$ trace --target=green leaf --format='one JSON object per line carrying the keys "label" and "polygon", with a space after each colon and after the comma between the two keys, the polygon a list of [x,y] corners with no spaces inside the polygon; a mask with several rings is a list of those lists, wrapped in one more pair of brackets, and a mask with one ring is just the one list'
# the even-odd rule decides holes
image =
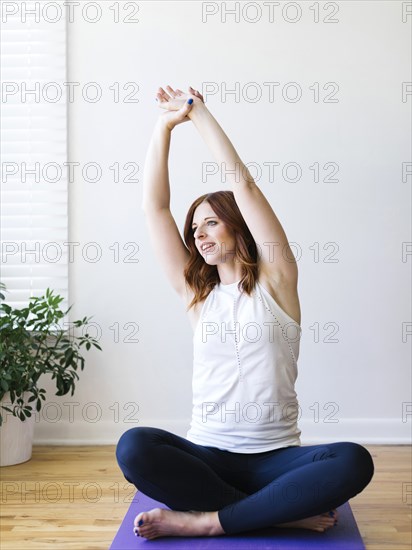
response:
{"label": "green leaf", "polygon": [[[79,351],[83,345],[88,350],[93,346],[101,351],[102,349],[95,339],[88,335],[76,336],[72,330],[73,327],[81,327],[87,324],[92,317],[86,317],[70,323],[70,329],[61,327],[58,324],[72,308],[71,305],[64,314],[59,307],[64,298],[48,287],[43,296],[30,298],[28,307],[16,309],[5,303],[0,303],[0,328],[2,337],[0,343],[0,396],[9,391],[13,408],[9,411],[19,418],[28,416],[27,412],[31,413],[31,407],[24,404],[22,397],[25,391],[31,392],[26,403],[33,404],[38,412],[46,399],[45,390],[37,387],[42,374],[47,373],[51,378],[59,394],[64,395],[70,391],[73,396],[78,377],[76,370],[84,369],[85,361]],[[0,298],[5,296],[0,292]]]}

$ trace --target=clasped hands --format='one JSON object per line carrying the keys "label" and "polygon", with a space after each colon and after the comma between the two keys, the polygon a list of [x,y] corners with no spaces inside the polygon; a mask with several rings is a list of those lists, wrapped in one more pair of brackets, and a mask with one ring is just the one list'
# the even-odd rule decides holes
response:
{"label": "clasped hands", "polygon": [[[175,90],[169,86],[166,86],[166,92],[163,88],[159,87],[156,97],[159,107],[166,110],[166,112],[162,113],[161,117],[165,122],[167,127],[171,130],[177,125],[190,120],[190,113],[194,107],[200,104],[204,104],[203,94],[189,86],[188,94],[179,89]],[[190,104],[188,102],[189,98],[194,101]]]}

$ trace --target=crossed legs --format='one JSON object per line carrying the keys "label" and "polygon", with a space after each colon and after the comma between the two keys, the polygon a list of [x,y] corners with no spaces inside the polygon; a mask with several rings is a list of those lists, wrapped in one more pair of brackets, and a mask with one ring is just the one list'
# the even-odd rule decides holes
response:
{"label": "crossed legs", "polygon": [[233,453],[195,444],[179,436],[157,428],[141,427],[129,430],[120,437],[116,452],[117,460],[125,478],[145,494],[167,505],[172,511],[157,509],[139,514],[136,519],[137,532],[148,538],[169,535],[183,536],[232,534],[272,526],[291,526],[312,528],[323,530],[333,525],[335,518],[328,514],[363,490],[372,478],[374,470],[373,460],[368,451],[358,443],[344,442],[307,446],[293,446],[262,453],[250,454]]}

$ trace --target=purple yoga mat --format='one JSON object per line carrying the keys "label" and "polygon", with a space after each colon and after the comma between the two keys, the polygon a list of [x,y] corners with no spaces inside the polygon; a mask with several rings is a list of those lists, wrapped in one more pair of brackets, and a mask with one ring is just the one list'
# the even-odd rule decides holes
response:
{"label": "purple yoga mat", "polygon": [[159,549],[182,550],[283,550],[321,549],[326,550],[366,550],[348,502],[337,508],[338,514],[338,525],[329,529],[323,533],[302,529],[273,528],[247,532],[237,535],[213,537],[165,537],[149,540],[135,536],[133,532],[133,522],[136,515],[142,511],[158,507],[169,509],[167,506],[148,497],[141,492],[137,492],[113,541],[110,550],[155,550]]}

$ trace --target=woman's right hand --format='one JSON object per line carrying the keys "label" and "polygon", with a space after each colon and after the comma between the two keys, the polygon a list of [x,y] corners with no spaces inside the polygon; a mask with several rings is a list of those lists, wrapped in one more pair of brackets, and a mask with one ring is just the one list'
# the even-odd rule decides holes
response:
{"label": "woman's right hand", "polygon": [[167,86],[168,94],[160,87],[156,96],[159,107],[166,110],[160,116],[161,120],[165,122],[167,129],[172,130],[177,125],[190,120],[188,114],[196,103],[199,102],[203,103],[203,97],[199,92],[189,87],[189,94],[187,94],[178,89],[174,90],[169,86]]}

